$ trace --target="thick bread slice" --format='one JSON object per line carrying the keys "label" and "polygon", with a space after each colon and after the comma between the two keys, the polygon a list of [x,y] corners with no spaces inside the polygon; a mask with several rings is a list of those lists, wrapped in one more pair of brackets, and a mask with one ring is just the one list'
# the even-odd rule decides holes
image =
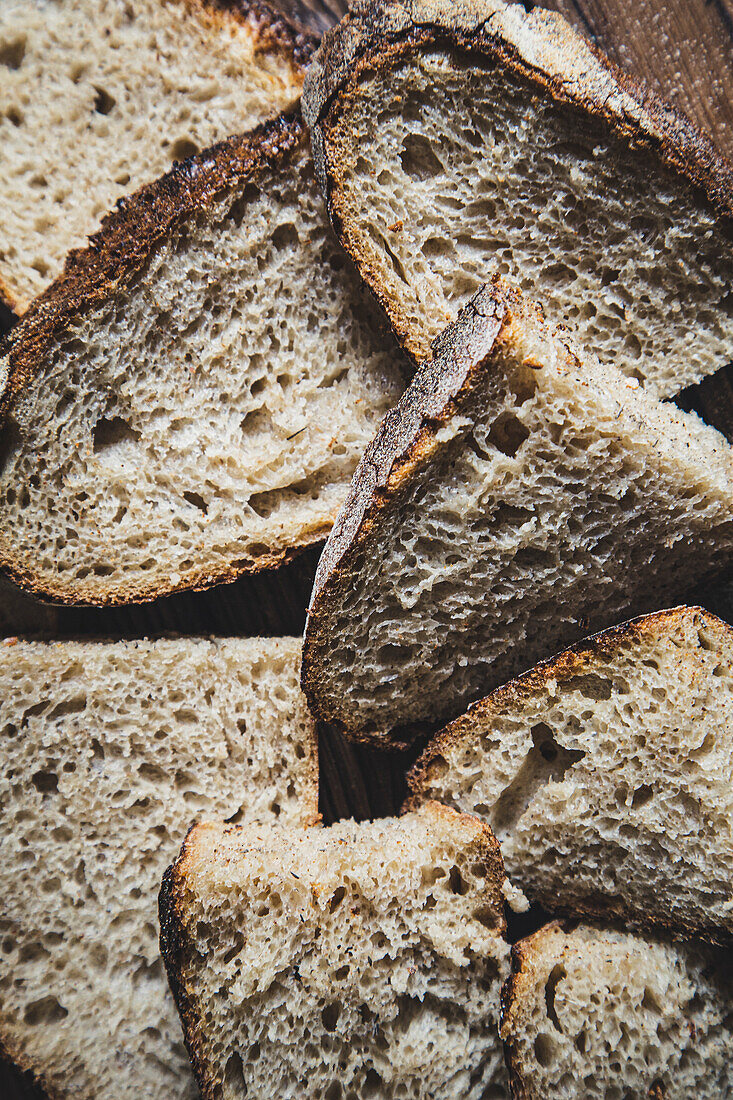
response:
{"label": "thick bread slice", "polygon": [[733,628],[701,609],[681,607],[640,618],[586,640],[495,691],[436,736],[409,776],[413,805],[432,797],[484,819],[500,841],[509,876],[527,895],[552,911],[622,919],[627,923],[733,941],[733,657]]}
{"label": "thick bread slice", "polygon": [[680,113],[624,74],[570,28],[559,14],[493,0],[382,0],[358,0],[345,20],[324,39],[304,86],[304,111],[313,131],[314,153],[334,226],[365,280],[384,307],[401,342],[418,361],[429,357],[431,339],[494,271],[545,302],[550,320],[572,326],[581,342],[633,377],[651,380],[668,396],[729,363],[733,328],[733,168]]}
{"label": "thick bread slice", "polygon": [[302,680],[313,711],[353,735],[383,737],[387,731],[457,716],[468,703],[593,629],[676,600],[685,589],[728,567],[733,546],[733,453],[723,437],[693,416],[656,400],[635,382],[576,349],[544,324],[539,309],[502,285],[481,290],[436,345],[433,360],[422,367],[396,408],[386,417],[356,471],[349,496],[320,559],[306,629]]}
{"label": "thick bread slice", "polygon": [[730,956],[722,951],[643,938],[625,933],[582,926],[569,931],[553,923],[513,947],[512,976],[504,990],[502,1034],[506,1044],[514,1100],[723,1100],[733,1097],[733,969]]}
{"label": "thick bread slice", "polygon": [[299,646],[297,639],[175,640],[126,643],[0,644],[0,1047],[21,1069],[30,1070],[53,1100],[193,1100],[196,1094],[159,954],[156,901],[161,876],[178,849],[188,824],[200,814],[283,820],[303,825],[317,816],[318,781],[316,733],[298,686]]}
{"label": "thick bread slice", "polygon": [[499,988],[508,968],[508,948],[504,941],[504,874],[497,842],[481,823],[430,802],[413,814],[366,823],[341,822],[328,828],[197,826],[188,836],[178,859],[166,875],[160,897],[162,952],[183,1021],[187,1045],[204,1100],[311,1100],[377,1097],[381,1100],[465,1100],[508,1097],[498,1026]]}
{"label": "thick bread slice", "polygon": [[403,390],[407,369],[390,336],[374,325],[375,313],[329,229],[313,179],[307,140],[299,116],[285,116],[245,136],[234,138],[178,166],[165,178],[135,194],[107,220],[87,251],[75,254],[66,274],[43,295],[9,336],[4,361],[0,350],[0,414],[4,403],[8,415],[0,450],[0,564],[21,586],[64,602],[115,604],[230,580],[242,573],[272,567],[328,534],[360,455],[382,416]]}
{"label": "thick bread slice", "polygon": [[292,107],[299,96],[304,70],[316,42],[297,33],[259,0],[57,0],[5,0],[0,6],[0,142],[3,152],[0,180],[0,298],[20,313],[62,270],[67,252],[83,246],[117,198],[162,175],[174,162]]}

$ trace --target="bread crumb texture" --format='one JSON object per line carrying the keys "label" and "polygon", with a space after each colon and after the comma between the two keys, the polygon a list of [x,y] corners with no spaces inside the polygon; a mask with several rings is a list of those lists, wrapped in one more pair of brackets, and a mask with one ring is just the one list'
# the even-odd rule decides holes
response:
{"label": "bread crumb texture", "polygon": [[[290,126],[294,155],[275,155],[276,164],[238,179],[236,148],[231,149],[232,177],[202,211],[191,213],[157,242],[142,272],[92,308],[80,313],[34,364],[38,376],[20,392],[10,410],[0,455],[0,561],[22,583],[65,600],[98,603],[122,602],[212,583],[276,563],[295,549],[327,537],[359,457],[382,416],[405,388],[405,367],[395,345],[376,319],[328,226],[312,176],[310,159],[295,121]],[[22,357],[25,335],[23,321],[13,335],[11,358]],[[204,158],[197,169],[212,174]]]}
{"label": "bread crumb texture", "polygon": [[343,821],[329,828],[225,828],[201,825],[190,836],[160,895],[166,960],[183,1013],[189,1045],[205,1100],[268,1100],[272,1097],[335,1100],[374,1098],[506,1098],[508,1093],[498,1029],[498,992],[508,969],[508,949],[503,939],[503,871],[495,841],[480,823],[430,803],[415,813],[365,824]]}
{"label": "bread crumb texture", "polygon": [[195,1098],[196,1093],[159,952],[156,901],[161,875],[177,850],[189,823],[202,815],[309,822],[317,812],[317,753],[314,729],[298,687],[299,643],[296,639],[240,641],[179,641],[0,645],[0,848],[0,1040],[17,1066],[32,1070],[50,1095],[90,1100]]}
{"label": "bread crumb texture", "polygon": [[[580,343],[633,378],[648,379],[667,397],[727,364],[733,331],[733,242],[726,223],[689,183],[666,168],[648,147],[635,149],[581,109],[563,104],[494,60],[425,44],[391,56],[378,55],[342,93],[324,122],[326,157],[332,180],[331,204],[347,246],[371,287],[377,290],[408,349],[420,361],[430,356],[430,342],[487,279],[496,272],[543,302],[551,321],[569,326]],[[584,73],[579,72],[576,93],[582,96]],[[451,18],[447,3],[437,18]],[[598,64],[588,56],[585,67],[591,71]]]}
{"label": "bread crumb texture", "polygon": [[526,1100],[686,1100],[722,1100],[733,1093],[733,970],[729,953],[581,926],[568,933],[556,924],[543,929],[514,948],[513,976],[505,995],[502,1035],[507,1043],[516,1097]]}
{"label": "bread crumb texture", "polygon": [[733,629],[702,609],[681,608],[643,618],[582,644],[493,693],[440,733],[414,769],[409,781],[419,798],[436,798],[488,822],[500,841],[509,877],[550,910],[607,912],[638,922],[667,924],[700,934],[733,936],[733,796],[729,779],[733,765]]}
{"label": "bread crumb texture", "polygon": [[377,731],[455,717],[473,700],[594,629],[612,625],[633,614],[674,602],[703,578],[727,571],[733,544],[733,453],[723,437],[698,419],[656,399],[612,367],[601,364],[546,326],[538,309],[502,284],[480,291],[436,345],[434,360],[423,366],[368,448],[320,563],[306,631],[303,680],[315,711],[351,731]]}
{"label": "bread crumb texture", "polygon": [[0,279],[16,308],[22,309],[61,272],[69,249],[82,247],[118,198],[163,174],[175,160],[182,160],[231,134],[242,131],[294,104],[300,93],[303,71],[287,48],[268,49],[266,29],[244,3],[240,14],[201,0],[56,0],[13,0],[0,5],[0,144],[3,150],[3,170],[0,174]]}

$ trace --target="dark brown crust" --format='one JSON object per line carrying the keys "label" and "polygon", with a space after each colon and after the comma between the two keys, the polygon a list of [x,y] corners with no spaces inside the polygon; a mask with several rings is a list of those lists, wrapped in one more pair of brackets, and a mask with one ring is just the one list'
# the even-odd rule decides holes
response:
{"label": "dark brown crust", "polygon": [[401,488],[434,453],[437,433],[471,398],[474,389],[480,386],[484,371],[488,370],[511,304],[520,298],[498,282],[482,288],[434,343],[434,359],[423,364],[397,405],[386,415],[356,469],[349,492],[326,545],[317,570],[305,631],[302,670],[302,686],[314,715],[333,724],[350,739],[401,749],[412,743],[424,730],[403,728],[390,731],[348,728],[340,715],[332,710],[332,701],[322,687],[324,662],[330,643],[329,615],[341,592],[347,590],[354,576],[353,560],[378,525],[383,512],[392,505]]}
{"label": "dark brown crust", "polygon": [[[683,113],[611,62],[601,51],[577,34],[558,13],[535,8],[524,15],[518,5],[499,5],[490,0],[470,0],[457,6],[449,0],[357,0],[349,14],[325,36],[307,76],[303,93],[303,111],[311,132],[316,171],[334,229],[368,286],[388,316],[397,337],[413,359],[421,356],[401,307],[386,289],[343,208],[341,189],[349,168],[329,138],[355,95],[360,77],[366,72],[388,73],[394,65],[426,49],[460,50],[476,58],[478,64],[496,64],[531,84],[532,91],[583,111],[589,117],[606,125],[615,136],[631,147],[645,149],[698,190],[722,218],[733,217],[733,166]],[[521,43],[516,42],[500,24],[505,13]],[[581,61],[582,74],[571,80],[562,77]]]}
{"label": "dark brown crust", "polygon": [[[470,739],[477,722],[537,694],[544,694],[548,681],[555,680],[559,686],[584,672],[599,658],[610,658],[625,642],[640,642],[651,634],[661,633],[689,617],[722,634],[733,650],[733,627],[705,609],[683,605],[638,617],[593,635],[540,663],[527,672],[503,685],[484,698],[472,704],[464,714],[450,723],[436,735],[406,776],[411,793],[404,802],[402,812],[414,810],[426,800],[437,797],[430,790],[430,765],[448,750]],[[619,897],[600,894],[564,903],[562,896],[554,892],[550,895],[537,895],[532,898],[562,916],[619,923],[634,929],[686,938],[700,937],[714,944],[724,946],[733,944],[733,932],[712,923],[706,925],[688,920],[678,914],[666,919],[665,915],[639,911]]]}
{"label": "dark brown crust", "polygon": [[202,7],[232,18],[252,28],[258,38],[255,47],[256,53],[277,53],[286,58],[292,59],[294,69],[305,69],[310,63],[319,43],[318,37],[294,26],[282,13],[261,0],[199,0]]}
{"label": "dark brown crust", "polygon": [[[88,248],[70,252],[64,273],[35,300],[21,321],[0,344],[0,361],[8,355],[9,377],[5,389],[0,391],[0,423],[11,412],[15,400],[33,384],[39,364],[82,317],[131,285],[144,268],[157,245],[179,225],[210,207],[224,190],[241,187],[261,169],[282,167],[306,139],[301,115],[296,111],[265,123],[245,135],[237,135],[181,163],[165,175],[119,202],[115,211],[106,216],[98,233],[90,239]],[[193,568],[176,584],[141,586],[106,591],[81,584],[70,591],[51,587],[11,558],[0,555],[0,570],[23,590],[53,602],[113,606],[131,601],[143,602],[180,591],[205,589],[216,584],[232,582],[243,574],[276,568],[327,537],[331,525],[325,522],[303,532],[297,545],[260,555],[256,561],[214,569]]]}

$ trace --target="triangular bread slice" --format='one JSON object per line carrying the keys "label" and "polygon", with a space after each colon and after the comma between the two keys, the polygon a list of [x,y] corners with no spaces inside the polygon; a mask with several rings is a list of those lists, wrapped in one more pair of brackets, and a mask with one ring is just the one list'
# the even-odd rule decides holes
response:
{"label": "triangular bread slice", "polygon": [[644,938],[627,933],[583,926],[570,930],[554,923],[515,945],[512,955],[512,976],[503,994],[503,1030],[514,1100],[692,1100],[722,1100],[733,1095],[733,967],[729,954],[719,950]]}
{"label": "triangular bread slice", "polygon": [[201,815],[269,819],[305,824],[317,817],[318,786],[316,733],[298,686],[299,644],[296,638],[245,640],[171,640],[118,643],[4,643],[0,651],[0,1048],[19,1068],[29,1071],[54,1100],[193,1100],[196,1093],[159,954],[156,900],[163,871],[175,856],[190,822]]}
{"label": "triangular bread slice", "polygon": [[550,320],[571,326],[580,341],[632,377],[651,380],[666,397],[729,363],[733,326],[733,168],[680,112],[628,77],[575,32],[558,13],[492,0],[457,4],[449,0],[359,0],[339,26],[326,35],[305,81],[303,105],[332,222],[366,282],[381,302],[400,341],[418,362],[430,357],[430,342],[488,277],[497,272],[545,303]]}
{"label": "triangular bread slice", "polygon": [[508,970],[508,948],[504,940],[504,874],[497,842],[480,822],[430,802],[413,814],[358,824],[351,821],[316,828],[198,825],[188,836],[178,859],[166,875],[160,896],[161,948],[183,1023],[189,1052],[204,1100],[270,1100],[274,1097],[297,1097],[301,1100],[344,1100],[349,1097],[400,1097],[404,1100],[473,1100],[509,1097],[498,1028],[500,986]]}
{"label": "triangular bread slice", "polygon": [[733,797],[729,780],[733,767],[733,628],[699,608],[681,607],[640,618],[590,638],[493,692],[436,736],[410,774],[411,804],[434,798],[479,817],[491,826],[500,842],[510,878],[531,898],[551,911],[619,919],[632,924],[733,941]]}
{"label": "triangular bread slice", "polygon": [[148,599],[180,589],[204,587],[280,563],[328,534],[364,446],[406,382],[405,365],[390,336],[380,328],[322,213],[302,120],[291,114],[208,150],[132,196],[107,220],[87,251],[76,253],[65,275],[37,300],[0,350],[0,409],[7,417],[0,446],[0,565],[20,586],[63,602],[109,604]]}
{"label": "triangular bread slice", "polygon": [[403,726],[396,739],[409,740],[420,723],[434,728],[483,694],[588,633],[674,601],[694,584],[728,568],[733,547],[733,452],[723,437],[696,417],[661,402],[613,368],[580,351],[545,324],[539,309],[503,285],[484,288],[436,343],[433,360],[423,366],[366,451],[318,567],[306,629],[303,666],[304,686],[314,712],[356,737],[377,736]]}
{"label": "triangular bread slice", "polygon": [[83,245],[118,198],[164,174],[173,163],[294,106],[299,96],[305,68],[315,44],[259,0],[57,0],[51,5],[28,0],[0,4],[0,128],[3,156],[0,177],[0,299],[20,313],[63,270],[66,253]]}

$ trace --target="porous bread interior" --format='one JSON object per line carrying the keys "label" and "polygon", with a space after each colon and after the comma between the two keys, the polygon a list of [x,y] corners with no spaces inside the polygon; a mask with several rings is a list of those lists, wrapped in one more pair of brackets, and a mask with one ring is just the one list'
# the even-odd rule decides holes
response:
{"label": "porous bread interior", "polygon": [[337,167],[336,209],[368,283],[386,293],[387,308],[411,351],[420,359],[428,357],[431,340],[484,281],[497,272],[543,303],[551,320],[571,327],[580,343],[633,377],[651,380],[666,397],[728,364],[733,333],[733,242],[729,233],[690,186],[662,167],[646,149],[633,153],[575,108],[559,105],[501,69],[467,56],[426,49],[407,60],[366,74],[326,124],[328,156]]}
{"label": "porous bread interior", "polygon": [[503,909],[487,879],[492,873],[478,824],[428,805],[416,813],[369,823],[340,822],[328,829],[297,830],[283,827],[199,830],[190,837],[176,877],[172,903],[184,943],[179,979],[192,1002],[189,1037],[199,1056],[205,1100],[263,1099],[277,1096],[289,1100],[361,1100],[365,1097],[503,1100],[509,1096],[498,1032],[499,990],[508,969],[508,949],[502,938]]}
{"label": "porous bread interior", "polygon": [[62,644],[22,643],[0,646],[0,843],[3,855],[0,871],[0,1039],[20,1064],[33,1070],[53,1095],[98,1100],[166,1100],[197,1096],[159,953],[157,895],[163,870],[175,855],[190,822],[200,816],[256,816],[305,823],[317,813],[317,766],[314,728],[299,690],[299,643],[297,639],[243,640]]}
{"label": "porous bread interior", "polygon": [[[350,730],[379,732],[416,721],[436,724],[460,713],[471,701],[588,633],[644,611],[678,602],[681,593],[698,583],[704,570],[724,572],[733,548],[733,454],[723,437],[691,415],[656,400],[638,384],[589,356],[580,359],[525,306],[510,314],[486,363],[479,365],[441,421],[425,428],[383,498],[376,496],[362,536],[357,536],[313,602],[306,631],[305,682],[319,715]],[[401,400],[405,409],[420,396],[418,375]]]}
{"label": "porous bread interior", "polygon": [[290,161],[263,170],[243,188],[228,188],[213,207],[168,233],[133,286],[82,317],[43,360],[38,378],[19,397],[6,430],[5,462],[0,471],[0,558],[44,590],[68,599],[132,599],[257,568],[263,556],[326,538],[359,457],[380,419],[405,387],[405,366],[392,340],[378,324],[324,217],[305,144]]}
{"label": "porous bread interior", "polygon": [[0,7],[0,145],[3,150],[3,170],[0,174],[0,209],[4,210],[0,238],[0,277],[22,309],[61,272],[67,251],[82,246],[117,199],[165,172],[173,162],[274,115],[293,104],[301,92],[302,71],[285,53],[260,48],[255,20],[241,20],[192,0],[163,3],[158,0],[6,0]]}
{"label": "porous bread interior", "polygon": [[557,927],[546,928],[522,943],[522,966],[506,1010],[501,1034],[514,1046],[513,1061],[522,1083],[516,1094],[524,1100],[677,1100],[720,1100],[733,1094],[733,1062],[729,1059],[733,1036],[733,971],[729,957],[723,951],[646,939],[626,933],[581,926],[568,934]]}
{"label": "porous bread interior", "polygon": [[699,609],[681,609],[647,619],[606,646],[601,640],[579,667],[547,669],[534,684],[517,682],[515,691],[501,689],[443,732],[426,758],[427,774],[413,779],[420,798],[434,798],[486,821],[500,840],[508,875],[527,895],[550,909],[576,912],[579,905],[604,906],[604,898],[622,911],[627,920],[679,924],[703,934],[718,929],[733,935],[733,793],[727,778],[733,766],[733,630]]}

